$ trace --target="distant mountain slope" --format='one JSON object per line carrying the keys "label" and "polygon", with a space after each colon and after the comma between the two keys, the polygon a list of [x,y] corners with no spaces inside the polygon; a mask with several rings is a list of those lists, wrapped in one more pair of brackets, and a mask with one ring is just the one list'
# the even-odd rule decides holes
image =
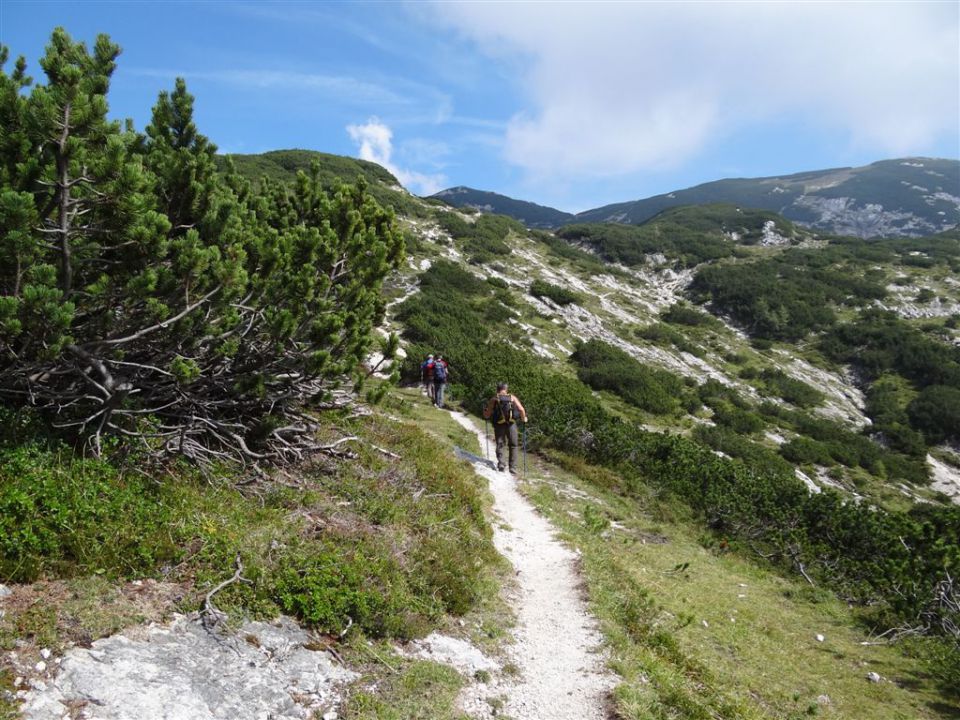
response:
{"label": "distant mountain slope", "polygon": [[554,208],[512,198],[495,193],[478,190],[463,186],[458,186],[441,191],[430,197],[440,199],[457,208],[472,207],[485,212],[506,215],[523,222],[528,228],[553,228],[574,221],[575,215]]}
{"label": "distant mountain slope", "polygon": [[313,160],[320,161],[322,176],[342,177],[346,180],[352,180],[358,175],[363,175],[369,182],[380,183],[390,186],[399,186],[398,180],[386,169],[375,163],[358,159],[309,150],[290,149],[272,151],[259,154],[230,154],[221,157],[232,159],[239,172],[252,180],[258,180],[264,177],[274,180],[286,181],[295,176],[299,170],[308,171]]}
{"label": "distant mountain slope", "polygon": [[960,223],[960,161],[923,158],[908,158],[878,162],[860,168],[840,168],[800,173],[786,176],[749,179],[725,179],[636,201],[614,204],[579,213],[576,222],[613,222],[640,224],[670,207],[722,202],[774,211],[793,221],[827,232],[861,237],[884,236],[920,236],[943,231]]}
{"label": "distant mountain slope", "polygon": [[239,173],[256,184],[263,179],[285,183],[293,181],[299,171],[309,172],[313,162],[318,162],[321,181],[326,188],[332,187],[338,179],[352,183],[360,175],[366,180],[369,193],[383,204],[393,208],[399,213],[418,216],[424,213],[423,204],[403,188],[395,176],[379,164],[355,158],[310,150],[288,149],[265,152],[261,154],[231,154],[218,156],[218,161],[222,169],[228,158],[232,160]]}

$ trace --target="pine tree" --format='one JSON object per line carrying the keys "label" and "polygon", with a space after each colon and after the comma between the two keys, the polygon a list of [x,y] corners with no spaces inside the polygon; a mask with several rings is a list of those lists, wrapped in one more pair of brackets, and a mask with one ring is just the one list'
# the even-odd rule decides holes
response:
{"label": "pine tree", "polygon": [[33,406],[57,427],[91,443],[97,451],[105,434],[137,439],[152,454],[178,452],[200,461],[226,456],[255,461],[296,457],[311,446],[307,404],[327,403],[345,380],[355,380],[385,309],[379,294],[384,277],[403,260],[403,242],[392,213],[375,203],[362,181],[325,193],[318,168],[299,176],[294,187],[266,185],[256,193],[229,168],[225,176],[216,172],[215,146],[198,131],[193,119],[193,100],[182,79],[159,97],[144,136],[107,119],[107,91],[119,49],[104,36],[98,37],[92,54],[58,28],[41,63],[48,82],[22,94],[29,82],[21,59],[11,75],[0,74],[0,113],[11,129],[0,140],[0,222],[0,400],[19,406]]}

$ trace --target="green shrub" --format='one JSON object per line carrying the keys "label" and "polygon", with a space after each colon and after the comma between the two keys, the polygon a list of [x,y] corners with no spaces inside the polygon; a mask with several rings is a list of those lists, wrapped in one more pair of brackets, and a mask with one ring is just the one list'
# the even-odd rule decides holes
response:
{"label": "green shrub", "polygon": [[716,319],[701,310],[692,307],[684,303],[676,303],[660,313],[660,316],[664,322],[672,324],[691,326],[718,325]]}
{"label": "green shrub", "polygon": [[533,281],[529,291],[532,296],[543,298],[547,298],[559,305],[564,306],[575,303],[582,304],[583,300],[580,295],[567,289],[546,282],[538,279]]}
{"label": "green shrub", "polygon": [[[92,48],[56,28],[41,64],[47,82],[32,87],[19,62],[11,75],[0,70],[0,114],[4,119],[4,140],[0,145],[0,192],[4,228],[0,238],[0,401],[13,407],[35,407],[47,421],[73,433],[98,455],[106,437],[133,438],[156,454],[178,454],[204,463],[227,455],[252,461],[287,456],[308,431],[300,419],[303,403],[363,377],[359,369],[374,341],[373,332],[385,312],[380,292],[386,275],[401,264],[405,243],[392,211],[379,206],[362,175],[353,186],[339,181],[332,189],[318,157],[292,184],[265,181],[256,189],[227,163],[225,172],[218,172],[215,146],[195,127],[192,97],[182,79],[160,94],[143,134],[108,117],[108,88],[121,49],[101,34]],[[236,431],[285,427],[283,434]]]}
{"label": "green shrub", "polygon": [[549,232],[539,230],[535,230],[530,233],[532,238],[546,245],[552,255],[569,260],[582,270],[590,274],[619,274],[617,270],[590,253],[572,245],[565,240]]}
{"label": "green shrub", "polygon": [[343,631],[350,619],[370,636],[414,637],[420,629],[412,620],[417,617],[417,600],[409,591],[402,567],[392,559],[386,548],[376,548],[373,553],[361,547],[347,549],[342,545],[320,545],[313,543],[304,551],[289,555],[281,565],[275,580],[277,601],[281,609],[319,628],[336,633]]}
{"label": "green shrub", "polygon": [[473,222],[467,222],[457,212],[437,211],[436,218],[441,227],[445,230],[456,240],[461,242],[471,262],[475,264],[483,264],[490,263],[503,256],[509,255],[512,251],[509,245],[505,242],[510,233],[525,234],[525,228],[517,221],[505,216],[484,213],[478,214]]}
{"label": "green shrub", "polygon": [[0,449],[0,577],[11,582],[29,582],[44,576],[58,576],[97,572],[120,576],[152,571],[158,564],[175,561],[180,552],[176,509],[160,486],[138,474],[122,473],[105,461],[71,457],[70,450],[51,451],[32,444]]}
{"label": "green shrub", "polygon": [[833,466],[835,462],[828,446],[821,442],[805,437],[797,437],[781,445],[779,450],[785,459],[798,464],[814,464],[828,466]]}
{"label": "green shrub", "polygon": [[689,289],[690,298],[702,303],[709,300],[715,310],[729,315],[744,326],[752,336],[771,340],[798,340],[810,332],[834,327],[836,320],[835,307],[843,305],[865,305],[873,300],[885,297],[886,291],[882,282],[862,278],[864,261],[857,257],[857,250],[838,242],[817,250],[791,249],[776,257],[745,263],[703,266],[699,269]]}
{"label": "green shrub", "polygon": [[681,378],[664,370],[647,367],[622,350],[599,340],[594,339],[578,345],[570,360],[577,364],[577,374],[580,380],[596,390],[608,390],[615,393],[631,404],[654,414],[672,414],[678,411],[685,392],[685,387]]}
{"label": "green shrub", "polygon": [[647,340],[662,347],[674,347],[682,352],[687,352],[697,357],[703,357],[705,354],[702,348],[692,342],[682,333],[664,322],[660,322],[638,329],[635,333],[639,338]]}
{"label": "green shrub", "polygon": [[[925,442],[934,443],[959,435],[952,402],[960,391],[960,350],[913,327],[892,313],[872,310],[863,313],[855,322],[837,327],[822,339],[821,347],[830,360],[853,364],[861,373],[868,385],[867,410],[877,429],[887,437],[892,447],[912,457],[925,455]],[[910,398],[911,388],[923,394],[924,400]],[[926,388],[933,386],[941,389],[931,391]]]}
{"label": "green shrub", "polygon": [[716,423],[744,435],[752,435],[760,432],[765,426],[763,419],[755,413],[724,403],[719,403],[713,406],[714,410],[713,418]]}
{"label": "green shrub", "polygon": [[802,408],[809,408],[821,404],[824,400],[824,394],[806,383],[791,377],[779,370],[766,368],[759,374],[768,390],[786,401]]}
{"label": "green shrub", "polygon": [[960,439],[960,388],[947,386],[932,385],[925,388],[909,405],[907,410],[912,426],[922,432],[928,443],[935,444],[950,439]]}
{"label": "green shrub", "polygon": [[568,241],[591,246],[602,256],[611,261],[633,266],[644,264],[651,255],[662,254],[679,267],[693,267],[703,262],[732,256],[735,245],[723,234],[723,229],[713,226],[697,226],[677,217],[656,217],[640,226],[611,223],[595,224],[576,224],[565,226],[556,231],[558,236]]}

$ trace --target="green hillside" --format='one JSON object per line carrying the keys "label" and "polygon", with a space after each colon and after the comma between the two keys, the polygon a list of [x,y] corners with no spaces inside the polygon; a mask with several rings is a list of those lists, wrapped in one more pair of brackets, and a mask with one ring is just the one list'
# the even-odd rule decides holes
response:
{"label": "green hillside", "polygon": [[459,208],[471,208],[512,217],[532,228],[558,228],[567,224],[598,223],[643,224],[665,211],[675,207],[720,204],[765,210],[821,232],[862,237],[887,236],[919,237],[947,230],[960,223],[960,160],[927,158],[904,158],[877,162],[864,167],[827,169],[773,177],[724,179],[643,199],[612,204],[582,212],[575,215],[514,198],[461,186],[445,190],[433,196]]}
{"label": "green hillside", "polygon": [[224,170],[228,160],[232,162],[237,171],[252,182],[258,183],[265,179],[274,182],[288,184],[294,181],[298,172],[309,172],[315,163],[319,169],[319,178],[323,187],[332,188],[340,179],[351,182],[362,176],[368,184],[369,191],[379,202],[411,215],[421,212],[422,205],[411,201],[411,197],[400,185],[399,181],[388,171],[378,164],[360,159],[309,150],[291,149],[271,151],[259,154],[236,154],[218,155],[217,160],[218,169]]}
{"label": "green hillside", "polygon": [[463,186],[459,186],[441,191],[431,196],[457,208],[474,208],[484,212],[509,216],[532,228],[554,228],[573,220],[574,215],[553,208],[515,199],[495,193],[477,190]]}
{"label": "green hillside", "polygon": [[786,218],[823,231],[864,237],[905,235],[920,236],[945,230],[960,223],[960,161],[946,159],[906,158],[879,162],[859,168],[840,168],[782,176],[748,179],[724,179],[640,200],[614,204],[580,213],[575,218],[582,222],[614,222],[641,224],[669,207],[721,202],[778,212]]}
{"label": "green hillside", "polygon": [[[874,432],[826,414],[829,390],[801,381],[780,357],[800,353],[825,371],[842,358],[824,345],[767,340],[760,331],[747,338],[730,330],[720,303],[708,306],[719,318],[680,302],[650,316],[638,298],[656,275],[602,276],[587,258],[554,251],[552,244],[504,224],[502,232],[511,254],[469,265],[434,258],[467,248],[468,239],[431,239],[421,252],[434,261],[418,278],[419,290],[397,306],[394,319],[412,359],[440,350],[456,370],[451,395],[471,411],[496,380],[504,376],[528,408],[537,408],[528,441],[539,453],[561,458],[604,499],[591,503],[534,479],[530,489],[586,547],[590,533],[619,538],[611,523],[654,513],[652,536],[692,533],[696,550],[670,552],[671,561],[628,560],[629,549],[597,541],[590,588],[623,642],[620,669],[635,678],[617,691],[625,717],[794,717],[787,705],[803,698],[781,687],[781,699],[763,705],[782,659],[771,649],[759,654],[739,679],[718,678],[681,647],[702,659],[728,640],[679,640],[685,622],[658,614],[662,581],[648,575],[652,563],[661,575],[684,574],[692,556],[731,553],[758,568],[764,586],[774,575],[795,578],[856,607],[840,624],[855,633],[910,624],[921,607],[901,594],[906,578],[937,578],[941,567],[955,567],[960,559],[948,538],[960,532],[960,513],[942,496],[928,492],[923,454],[936,435],[923,436],[915,422],[932,416],[909,408],[910,397],[922,387],[893,353],[877,370],[906,392],[883,403],[906,414],[889,420],[872,399],[881,391],[864,379],[870,398],[866,410],[888,439],[917,432],[921,448],[885,441]],[[757,267],[757,277],[772,278],[767,306],[825,308],[835,327],[858,328],[873,317],[858,298],[887,297],[880,278],[870,274],[880,262],[891,275],[911,269],[920,247],[939,247],[938,261],[923,271],[931,277],[949,277],[957,248],[951,240],[890,241],[879,246],[847,237],[823,247],[757,246],[727,240],[732,254],[698,259],[678,243],[679,227],[691,235],[691,248],[701,247],[736,217],[726,208],[696,208],[668,213],[659,244],[635,251],[665,254],[695,274],[712,269]],[[949,632],[922,649],[904,644],[901,649],[934,665],[943,718],[955,713],[956,645]],[[950,372],[952,351],[938,328],[912,329],[892,323],[906,358],[928,357]],[[843,710],[824,710],[814,691],[792,712],[868,718],[876,712],[852,701],[862,680],[855,665],[833,671],[850,696]],[[653,346],[669,357],[688,358],[689,374],[641,361]],[[890,717],[939,717],[941,711],[915,697]],[[708,608],[678,587],[672,612],[683,618],[690,607]],[[772,221],[778,230],[790,231],[790,223],[761,213],[739,227],[749,230]],[[805,285],[808,278],[829,287],[847,282],[835,296]],[[726,568],[710,579],[693,572],[705,588],[724,581]],[[638,677],[658,674],[654,688],[646,690]],[[797,471],[821,483],[812,494]],[[777,261],[784,267],[760,272],[763,263]],[[792,679],[797,671],[788,661],[782,671]],[[758,624],[794,622],[769,616]],[[817,617],[816,601],[801,612]],[[752,287],[743,277],[730,288]],[[834,277],[817,275],[835,265]],[[930,547],[920,537],[940,537]],[[650,509],[663,500],[671,509]]]}

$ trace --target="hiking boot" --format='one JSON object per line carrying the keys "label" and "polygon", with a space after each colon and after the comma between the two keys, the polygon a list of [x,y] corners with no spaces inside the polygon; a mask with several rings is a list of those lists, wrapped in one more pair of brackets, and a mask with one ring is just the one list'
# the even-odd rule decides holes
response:
{"label": "hiking boot", "polygon": [[499,472],[503,472],[506,468],[502,465],[497,464],[497,469]]}

